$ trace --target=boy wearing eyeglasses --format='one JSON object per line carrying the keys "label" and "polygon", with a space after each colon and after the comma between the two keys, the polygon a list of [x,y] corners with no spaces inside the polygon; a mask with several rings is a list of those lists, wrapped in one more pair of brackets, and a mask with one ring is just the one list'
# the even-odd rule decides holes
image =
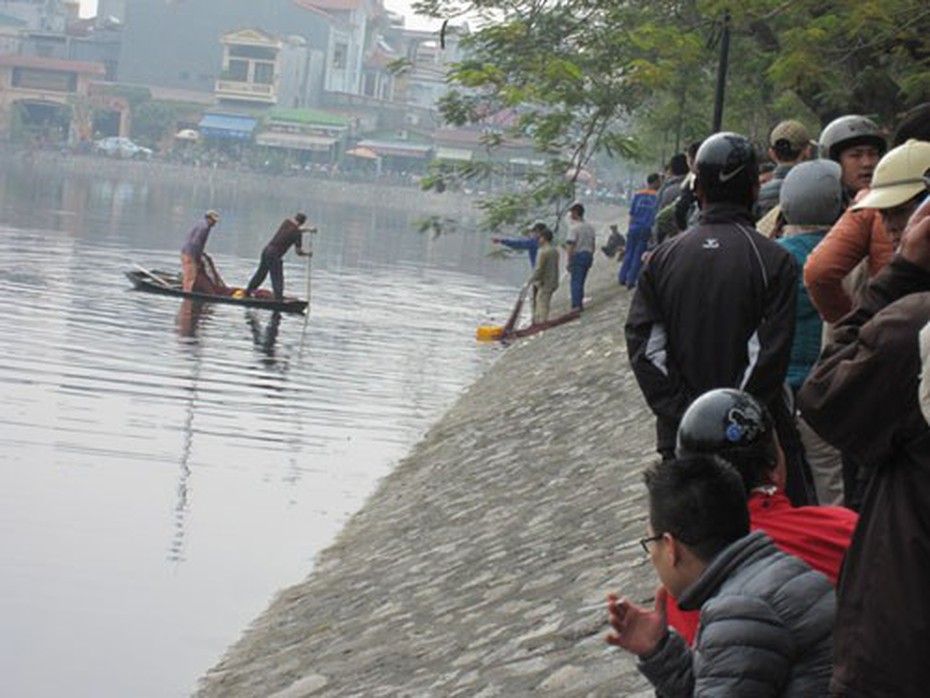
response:
{"label": "boy wearing eyeglasses", "polygon": [[[639,668],[661,696],[724,695],[826,696],[830,677],[835,596],[831,583],[801,560],[778,550],[766,533],[750,533],[748,508],[742,479],[732,466],[715,456],[701,455],[661,462],[646,471],[645,479],[649,497],[649,532],[642,542],[661,580],[653,609],[643,608],[612,594],[607,598],[611,631],[606,642],[636,654]],[[674,594],[683,610],[700,610],[701,621],[693,650],[666,622],[665,607],[667,595]]]}

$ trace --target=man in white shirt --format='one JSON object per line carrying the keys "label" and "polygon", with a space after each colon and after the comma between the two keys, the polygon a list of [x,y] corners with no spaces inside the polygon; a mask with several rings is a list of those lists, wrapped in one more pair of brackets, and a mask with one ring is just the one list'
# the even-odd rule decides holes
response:
{"label": "man in white shirt", "polygon": [[568,208],[571,220],[567,240],[567,268],[570,274],[571,308],[581,310],[583,306],[584,288],[586,278],[592,264],[596,245],[596,235],[594,227],[584,221],[584,205],[577,203]]}

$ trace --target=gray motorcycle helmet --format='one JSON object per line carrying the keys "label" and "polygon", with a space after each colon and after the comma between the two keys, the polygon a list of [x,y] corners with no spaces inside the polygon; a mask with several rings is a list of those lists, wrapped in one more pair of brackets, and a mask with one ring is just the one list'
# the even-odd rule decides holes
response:
{"label": "gray motorcycle helmet", "polygon": [[878,149],[880,155],[883,155],[887,147],[886,142],[878,126],[869,118],[859,115],[845,115],[830,122],[822,131],[819,141],[819,153],[822,158],[838,161],[842,151],[855,146],[865,144],[872,145]]}
{"label": "gray motorcycle helmet", "polygon": [[841,215],[843,208],[842,168],[837,162],[822,159],[799,163],[790,170],[783,182],[780,191],[780,204],[781,212],[787,224],[824,227],[831,227]]}

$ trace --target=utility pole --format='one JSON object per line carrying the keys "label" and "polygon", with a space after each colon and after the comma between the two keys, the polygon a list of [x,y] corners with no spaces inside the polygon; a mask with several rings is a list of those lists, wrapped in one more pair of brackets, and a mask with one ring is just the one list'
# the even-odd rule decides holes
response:
{"label": "utility pole", "polygon": [[712,134],[721,131],[723,112],[727,70],[730,38],[730,13],[728,9],[724,14],[721,38],[720,51],[715,92],[713,124],[712,127]]}

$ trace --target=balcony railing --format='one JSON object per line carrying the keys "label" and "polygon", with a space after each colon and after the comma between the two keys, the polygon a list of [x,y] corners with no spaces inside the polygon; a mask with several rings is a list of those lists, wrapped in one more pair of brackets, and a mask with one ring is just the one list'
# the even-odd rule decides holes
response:
{"label": "balcony railing", "polygon": [[268,103],[276,103],[277,99],[275,85],[226,80],[217,80],[215,84],[215,94],[220,97],[224,97]]}

